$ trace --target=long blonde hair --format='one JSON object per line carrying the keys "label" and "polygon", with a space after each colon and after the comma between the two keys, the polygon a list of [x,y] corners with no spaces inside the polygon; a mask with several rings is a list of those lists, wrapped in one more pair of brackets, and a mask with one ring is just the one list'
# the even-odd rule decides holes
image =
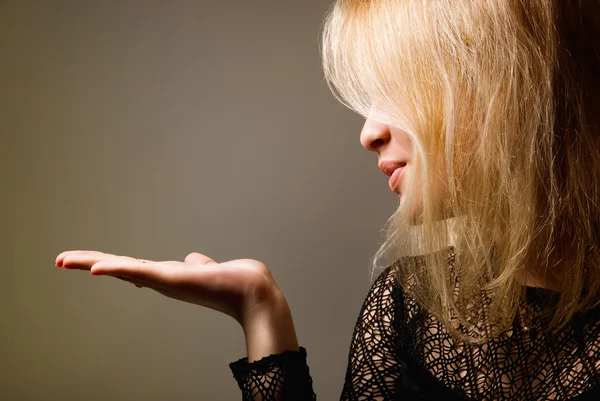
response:
{"label": "long blonde hair", "polygon": [[[600,304],[600,7],[598,1],[574,0],[437,0],[338,0],[328,12],[322,35],[323,68],[329,85],[340,101],[357,112],[403,130],[412,139],[414,154],[409,184],[419,178],[422,187],[419,194],[411,185],[404,195],[406,205],[423,204],[416,220],[408,206],[401,205],[388,221],[387,238],[373,259],[373,269],[379,269],[384,255],[400,265],[398,280],[406,290],[457,335],[476,342],[508,329],[525,297],[525,283],[535,279],[560,293],[560,299],[552,311],[550,329],[559,329],[575,315]],[[442,199],[434,199],[430,182],[441,176],[446,187]],[[447,252],[436,252],[450,243],[456,252],[456,262],[449,268]],[[403,263],[408,255],[422,255],[425,263]],[[491,325],[480,326],[480,314],[483,309]]]}

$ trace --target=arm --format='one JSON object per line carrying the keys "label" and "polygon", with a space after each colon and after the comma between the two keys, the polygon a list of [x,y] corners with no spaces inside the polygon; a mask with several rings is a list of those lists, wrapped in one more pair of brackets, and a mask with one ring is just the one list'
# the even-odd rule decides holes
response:
{"label": "arm", "polygon": [[344,401],[355,400],[391,400],[401,386],[401,365],[396,350],[398,338],[398,334],[395,329],[396,319],[400,318],[398,311],[402,310],[400,289],[395,283],[393,271],[388,267],[378,278],[372,286],[361,309],[354,331],[350,348],[345,381],[340,399]]}

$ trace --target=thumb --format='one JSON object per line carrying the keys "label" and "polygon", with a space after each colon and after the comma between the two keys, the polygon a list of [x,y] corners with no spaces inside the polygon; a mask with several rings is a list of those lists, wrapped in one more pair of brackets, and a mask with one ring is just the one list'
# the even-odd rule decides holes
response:
{"label": "thumb", "polygon": [[218,264],[215,261],[207,256],[197,252],[193,252],[189,254],[185,257],[184,263],[201,264],[207,265],[214,264]]}

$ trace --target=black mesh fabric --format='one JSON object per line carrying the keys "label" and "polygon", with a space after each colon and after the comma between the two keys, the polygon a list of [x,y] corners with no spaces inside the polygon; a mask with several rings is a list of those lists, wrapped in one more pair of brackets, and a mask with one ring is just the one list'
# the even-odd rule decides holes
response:
{"label": "black mesh fabric", "polygon": [[299,347],[299,351],[286,350],[279,354],[274,354],[249,363],[247,356],[229,365],[242,392],[243,401],[257,400],[261,401],[282,400],[316,400],[312,387],[312,381],[306,359],[307,355],[305,347]]}
{"label": "black mesh fabric", "polygon": [[[395,277],[395,264],[382,272],[371,287],[358,316],[351,342],[345,379],[340,400],[568,400],[583,401],[600,399],[600,315],[597,310],[575,319],[558,334],[545,334],[542,329],[548,324],[541,305],[554,294],[548,290],[526,287],[527,299],[514,322],[512,329],[482,344],[469,344],[453,339],[439,321],[404,294]],[[246,400],[316,400],[306,360],[307,352],[302,346],[299,351],[287,351],[250,363],[244,358],[229,365]],[[449,248],[449,263],[454,263],[453,248]]]}

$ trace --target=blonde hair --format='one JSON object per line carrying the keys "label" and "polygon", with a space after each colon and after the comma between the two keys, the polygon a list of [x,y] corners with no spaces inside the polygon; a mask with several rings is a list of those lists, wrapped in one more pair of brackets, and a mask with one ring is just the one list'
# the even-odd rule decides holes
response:
{"label": "blonde hair", "polygon": [[[550,329],[561,329],[575,315],[600,304],[600,207],[600,8],[595,0],[489,0],[483,1],[337,0],[326,17],[322,38],[323,67],[328,84],[341,102],[357,112],[403,130],[413,142],[413,167],[403,202],[388,221],[385,241],[373,259],[373,269],[381,268],[380,259],[386,255],[399,265],[398,281],[455,335],[473,341],[481,341],[509,328],[525,298],[525,282],[534,279],[561,293],[558,303],[552,310]],[[431,182],[440,177],[446,186],[441,199],[435,199]],[[437,252],[450,244],[456,252],[456,262],[449,268],[447,252]],[[411,254],[423,256],[424,263],[404,263]],[[423,204],[417,217],[411,215],[412,205]],[[485,313],[490,325],[481,325],[481,313]],[[413,185],[418,178],[421,184],[420,194]]]}

